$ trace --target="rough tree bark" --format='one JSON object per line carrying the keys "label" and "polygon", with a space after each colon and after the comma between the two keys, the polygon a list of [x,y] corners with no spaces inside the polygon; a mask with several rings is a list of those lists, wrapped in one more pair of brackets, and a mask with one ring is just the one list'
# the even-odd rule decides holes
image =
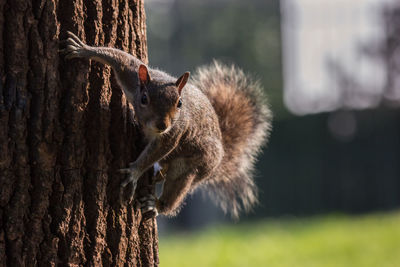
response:
{"label": "rough tree bark", "polygon": [[122,177],[116,171],[135,159],[143,145],[140,133],[134,122],[132,108],[128,105],[109,68],[100,65],[79,60],[65,61],[59,54],[59,41],[65,38],[67,30],[73,31],[89,44],[118,47],[147,61],[147,52],[143,0],[0,0],[0,266],[124,266],[152,266],[158,264],[158,254],[156,224],[154,219],[143,219],[137,206],[119,202],[119,184]]}

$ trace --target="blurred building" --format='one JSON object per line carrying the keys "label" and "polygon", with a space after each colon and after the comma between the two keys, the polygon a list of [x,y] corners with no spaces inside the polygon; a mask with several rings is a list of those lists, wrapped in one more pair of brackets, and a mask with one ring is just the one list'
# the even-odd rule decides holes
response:
{"label": "blurred building", "polygon": [[[290,111],[296,114],[305,114],[336,110],[340,108],[361,109],[378,107],[385,100],[400,103],[400,90],[388,90],[389,83],[394,82],[389,80],[391,69],[386,67],[388,63],[385,53],[387,36],[397,24],[391,18],[391,10],[395,9],[393,0],[356,0],[352,1],[340,0],[330,1],[308,0],[282,0],[282,20],[284,75],[284,101]],[[397,56],[395,61],[400,61]],[[388,19],[392,21],[388,23]]]}

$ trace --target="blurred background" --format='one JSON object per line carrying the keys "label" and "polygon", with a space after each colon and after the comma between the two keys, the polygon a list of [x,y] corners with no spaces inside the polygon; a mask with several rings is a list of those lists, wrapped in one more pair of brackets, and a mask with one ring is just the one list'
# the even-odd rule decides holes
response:
{"label": "blurred background", "polygon": [[[393,256],[400,253],[400,226],[400,217],[397,210],[400,204],[400,2],[393,0],[336,0],[332,1],[312,0],[146,0],[149,65],[158,67],[176,76],[217,59],[225,63],[237,65],[261,81],[274,114],[273,129],[268,145],[257,163],[256,182],[260,189],[260,203],[251,214],[243,216],[239,222],[233,222],[199,192],[188,198],[179,216],[175,218],[159,218],[161,262],[169,257],[174,261],[173,266],[182,266],[167,248],[189,249],[191,244],[197,244],[201,249],[215,241],[220,252],[210,258],[214,260],[201,266],[262,266],[265,261],[282,263],[274,266],[300,266],[299,259],[322,259],[314,265],[310,260],[306,266],[399,266],[400,259]],[[249,251],[248,259],[252,259],[251,244],[272,242],[275,235],[278,240],[287,240],[280,233],[290,233],[289,243],[281,244],[283,248],[295,244],[304,249],[299,228],[310,232],[308,237],[318,244],[309,247],[317,248],[335,238],[331,234],[344,238],[336,246],[344,249],[346,257],[364,259],[363,255],[369,255],[369,262],[344,261],[335,263],[329,260],[341,258],[331,252],[336,248],[326,247],[327,255],[304,251],[296,259],[294,251],[285,251],[297,260],[295,265],[282,261],[275,242],[270,246],[271,254],[257,261],[233,262],[227,245],[212,238],[227,239],[233,244],[235,234],[247,241],[247,247],[235,247],[234,251]],[[375,232],[377,240],[370,254],[367,247],[360,248],[359,243],[367,244]],[[382,261],[376,247],[385,252],[386,265]],[[313,239],[313,233],[319,233],[322,239]],[[239,233],[250,232],[250,236],[244,237]],[[265,239],[254,241],[254,235]],[[379,238],[390,238],[386,243]],[[352,248],[350,239],[355,242]]]}

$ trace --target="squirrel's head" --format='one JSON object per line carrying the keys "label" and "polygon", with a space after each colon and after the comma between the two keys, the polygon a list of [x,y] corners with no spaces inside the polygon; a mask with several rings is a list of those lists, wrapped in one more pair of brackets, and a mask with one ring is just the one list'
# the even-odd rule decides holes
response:
{"label": "squirrel's head", "polygon": [[167,132],[172,126],[174,122],[178,120],[181,109],[184,104],[181,98],[182,91],[188,80],[189,76],[189,72],[184,73],[183,75],[174,82],[168,83],[155,81],[151,79],[148,69],[143,63],[139,68],[138,74],[140,89],[139,87],[138,95],[135,100],[135,109],[137,109],[136,116],[146,132],[152,135],[158,135]]}

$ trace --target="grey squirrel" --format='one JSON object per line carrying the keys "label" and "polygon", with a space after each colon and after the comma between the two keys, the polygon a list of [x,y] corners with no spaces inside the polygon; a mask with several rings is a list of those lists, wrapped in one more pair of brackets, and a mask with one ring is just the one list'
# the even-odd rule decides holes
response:
{"label": "grey squirrel", "polygon": [[257,201],[257,189],[252,177],[252,172],[256,156],[269,135],[272,116],[258,83],[250,79],[239,68],[223,66],[215,61],[211,66],[200,68],[190,82],[188,71],[177,79],[159,70],[150,68],[137,58],[121,50],[105,47],[92,47],[85,44],[74,33],[68,32],[69,37],[66,41],[66,47],[63,51],[67,59],[78,58],[91,59],[111,66],[115,73],[118,82],[129,102],[133,104],[135,115],[145,134],[148,143],[137,159],[126,168],[119,170],[126,175],[120,186],[124,188],[131,182],[135,188],[138,180],[144,172],[155,166],[161,166],[155,175],[155,181],[165,180],[162,195],[157,199],[153,194],[139,199],[143,213],[173,215],[177,213],[186,195],[201,185],[206,185],[211,197],[220,205],[225,212],[230,212],[233,217],[238,217],[240,210],[248,211]]}

